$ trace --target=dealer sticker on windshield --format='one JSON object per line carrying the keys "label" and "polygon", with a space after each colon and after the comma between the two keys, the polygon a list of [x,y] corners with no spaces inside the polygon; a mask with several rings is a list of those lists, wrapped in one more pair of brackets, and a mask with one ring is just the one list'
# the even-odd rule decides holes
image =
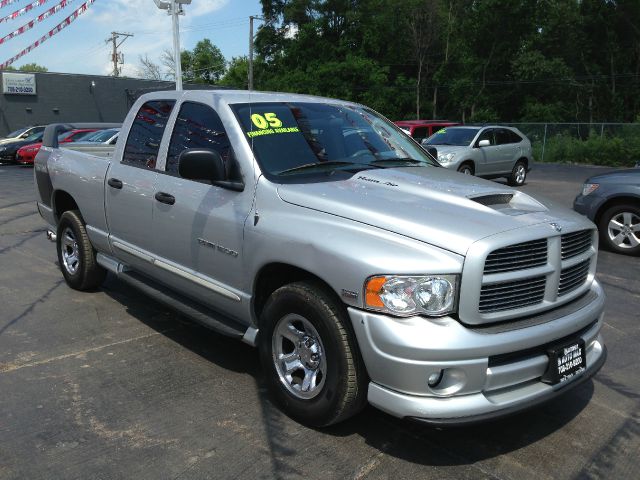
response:
{"label": "dealer sticker on windshield", "polygon": [[258,128],[258,130],[254,130],[247,132],[247,136],[251,138],[259,136],[284,133],[292,133],[299,132],[299,127],[287,127],[283,126],[283,122],[272,112],[266,112],[262,114],[256,113],[251,115],[251,120],[254,126]]}
{"label": "dealer sticker on windshield", "polygon": [[564,383],[572,378],[581,374],[586,370],[586,359],[585,342],[581,338],[562,345],[550,347],[547,352],[549,359],[549,366],[542,378],[543,382],[550,384]]}

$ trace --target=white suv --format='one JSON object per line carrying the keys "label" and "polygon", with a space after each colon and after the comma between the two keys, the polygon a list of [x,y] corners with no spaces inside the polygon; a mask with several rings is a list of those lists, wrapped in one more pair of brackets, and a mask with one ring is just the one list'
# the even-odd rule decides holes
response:
{"label": "white suv", "polygon": [[524,134],[515,128],[502,126],[459,126],[446,128],[440,130],[422,142],[422,146],[435,148],[437,152],[437,159],[443,166],[467,174],[489,178],[506,177],[512,186],[519,186],[524,184],[533,159],[531,143]]}

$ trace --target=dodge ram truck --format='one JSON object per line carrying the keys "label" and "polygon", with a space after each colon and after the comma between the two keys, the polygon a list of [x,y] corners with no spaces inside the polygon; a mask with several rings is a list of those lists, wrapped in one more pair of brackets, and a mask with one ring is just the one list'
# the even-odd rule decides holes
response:
{"label": "dodge ram truck", "polygon": [[312,96],[247,91],[215,90],[150,93],[139,98],[126,118],[112,156],[108,159],[57,147],[58,124],[48,126],[34,166],[38,208],[56,245],[60,268],[68,286],[81,291],[98,288],[108,272],[147,295],[218,332],[256,346],[271,394],[288,415],[309,426],[327,426],[354,415],[367,403],[397,417],[420,420],[433,425],[468,424],[513,414],[561,395],[593,376],[605,362],[606,350],[601,334],[605,296],[595,277],[598,237],[594,224],[572,211],[509,187],[447,170],[389,120],[363,105]]}

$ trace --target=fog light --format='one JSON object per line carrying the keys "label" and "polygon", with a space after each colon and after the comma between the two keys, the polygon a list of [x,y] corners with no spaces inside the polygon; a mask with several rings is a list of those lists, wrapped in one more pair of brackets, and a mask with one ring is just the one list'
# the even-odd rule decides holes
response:
{"label": "fog light", "polygon": [[431,374],[428,378],[428,386],[432,388],[437,387],[437,386],[441,381],[443,377],[443,370],[439,371]]}

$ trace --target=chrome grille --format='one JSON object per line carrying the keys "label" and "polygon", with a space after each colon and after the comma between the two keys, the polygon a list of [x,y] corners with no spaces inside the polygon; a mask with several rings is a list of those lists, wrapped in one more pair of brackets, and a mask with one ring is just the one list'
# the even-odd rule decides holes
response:
{"label": "chrome grille", "polygon": [[562,270],[561,272],[558,290],[558,296],[564,295],[582,286],[586,280],[589,272],[590,260],[586,260],[574,266]]}
{"label": "chrome grille", "polygon": [[504,272],[519,270],[541,266],[547,264],[547,239],[542,239],[511,245],[491,252],[487,257],[485,262],[484,273],[486,274]]}
{"label": "chrome grille", "polygon": [[482,313],[494,312],[519,308],[540,303],[543,299],[545,290],[546,280],[545,275],[513,281],[504,282],[493,284],[483,285],[480,293],[479,310]]}
{"label": "chrome grille", "polygon": [[587,251],[591,247],[592,239],[592,232],[588,230],[581,231],[565,234],[561,238],[561,254],[563,260],[571,258]]}

